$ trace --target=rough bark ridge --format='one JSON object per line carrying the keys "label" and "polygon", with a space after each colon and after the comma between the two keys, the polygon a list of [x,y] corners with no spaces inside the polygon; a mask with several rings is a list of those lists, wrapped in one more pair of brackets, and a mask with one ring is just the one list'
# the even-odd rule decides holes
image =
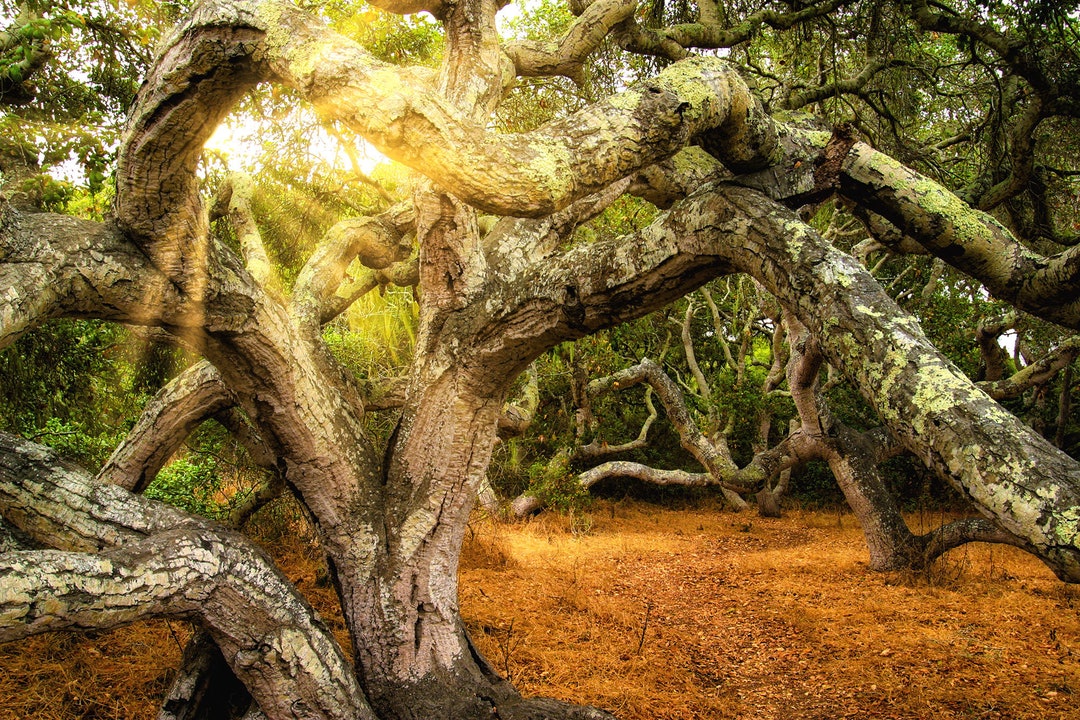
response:
{"label": "rough bark ridge", "polygon": [[[530,133],[503,136],[488,129],[492,111],[517,74],[570,73],[610,32],[628,46],[668,48],[696,37],[691,26],[656,39],[637,26],[625,2],[587,3],[560,44],[503,50],[495,28],[496,0],[381,2],[391,12],[431,11],[445,27],[446,57],[437,72],[388,66],[291,4],[277,0],[207,0],[169,36],[133,107],[119,155],[114,217],[103,224],[0,206],[0,346],[49,317],[94,317],[161,328],[207,359],[157,397],[124,445],[96,483],[25,440],[0,437],[0,514],[28,540],[55,548],[0,555],[0,637],[16,638],[57,626],[107,627],[152,615],[180,615],[200,624],[257,703],[252,718],[606,718],[604,711],[521,697],[477,654],[463,628],[457,602],[457,564],[466,522],[486,470],[512,380],[540,354],[561,342],[643,316],[726,272],[745,271],[761,282],[819,339],[823,356],[850,376],[896,438],[1070,581],[1080,580],[1080,467],[963,379],[855,260],[833,248],[780,203],[820,188],[811,174],[830,137],[775,124],[732,66],[714,57],[686,57],[649,80]],[[292,88],[328,119],[342,122],[388,155],[430,178],[406,204],[374,218],[335,225],[285,298],[275,287],[237,185],[229,214],[242,230],[245,259],[213,239],[195,173],[203,144],[242,93],[263,80]],[[237,533],[141,499],[123,488],[144,487],[179,438],[211,411],[233,412],[233,425],[309,509],[330,562],[356,658],[354,667],[289,584]],[[397,429],[384,449],[364,429],[364,395],[321,342],[320,325],[344,310],[361,289],[375,287],[375,273],[418,284],[421,307],[417,344]],[[971,212],[944,191],[906,192],[906,175],[860,170],[857,144],[831,178],[841,192],[895,222],[928,249],[955,260],[993,240],[1019,246],[1006,230],[981,222],[956,224],[944,249],[932,241],[947,214]],[[630,188],[669,209],[633,236],[574,244],[573,231]],[[1051,270],[1033,270],[1015,300],[1036,312],[1053,312],[1032,293],[1067,293],[1075,281],[1075,252],[1053,259]],[[757,15],[750,27],[788,23],[839,5],[825,2],[804,12]],[[696,443],[706,468],[738,476],[715,448]],[[358,257],[373,274],[351,283],[346,268]],[[503,216],[483,235],[478,210]],[[1000,275],[999,268],[975,263],[975,275]],[[737,184],[705,182],[737,174]]]}

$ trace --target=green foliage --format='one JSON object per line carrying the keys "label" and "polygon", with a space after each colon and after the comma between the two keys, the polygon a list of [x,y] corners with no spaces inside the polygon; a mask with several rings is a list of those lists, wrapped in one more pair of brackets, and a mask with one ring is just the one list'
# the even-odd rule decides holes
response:
{"label": "green foliage", "polygon": [[586,509],[592,501],[591,495],[578,482],[576,473],[571,470],[567,452],[559,452],[546,463],[535,463],[529,467],[528,474],[530,480],[528,492],[536,496],[545,506],[561,512],[576,512]]}
{"label": "green foliage", "polygon": [[326,326],[323,331],[323,338],[332,353],[356,378],[377,379],[401,375],[411,360],[418,318],[416,303],[410,288],[387,287],[385,291],[368,293],[351,306],[345,317]]}
{"label": "green foliage", "polygon": [[[11,158],[22,155],[24,167],[45,172],[59,183],[61,174],[78,175],[78,182],[92,194],[100,192],[106,183],[125,110],[129,106],[146,71],[159,28],[167,26],[169,17],[175,18],[178,7],[170,10],[170,4],[138,2],[104,4],[94,0],[0,1],[0,16],[7,24],[0,33],[0,106],[5,106],[0,152]],[[48,208],[56,207],[58,198],[52,197]],[[29,154],[18,148],[33,148]]]}
{"label": "green foliage", "polygon": [[139,341],[120,326],[99,321],[55,320],[26,333],[0,355],[0,429],[52,446],[67,458],[93,471],[100,467],[131,426],[145,401],[180,369],[185,360],[174,348]]}
{"label": "green foliage", "polygon": [[97,468],[103,465],[117,445],[126,433],[126,429],[118,428],[111,432],[106,428],[88,428],[87,424],[80,422],[65,422],[53,417],[47,419],[43,428],[32,434],[30,439],[49,446],[60,453],[63,457],[86,468]]}
{"label": "green foliage", "polygon": [[26,195],[37,206],[46,211],[57,212],[63,212],[67,210],[69,204],[74,198],[76,194],[76,188],[72,183],[64,180],[57,180],[46,174],[38,174],[25,179],[18,186],[18,190]]}
{"label": "green foliage", "polygon": [[370,6],[358,11],[356,2],[335,2],[322,5],[323,11],[329,15],[336,30],[358,42],[379,59],[393,64],[434,66],[441,58],[443,50],[443,35],[440,26],[427,14],[419,14],[404,16],[383,12]]}
{"label": "green foliage", "polygon": [[935,345],[969,377],[973,379],[978,378],[981,359],[975,339],[975,329],[981,319],[995,316],[999,312],[997,307],[981,298],[977,287],[971,287],[971,292],[964,292],[963,285],[971,285],[960,280],[961,284],[948,283],[944,289],[928,298],[922,298],[910,308],[915,314],[927,335]]}
{"label": "green foliage", "polygon": [[123,385],[123,370],[111,361],[121,354],[118,347],[125,334],[118,326],[98,321],[78,321],[62,320],[48,323],[27,333],[0,354],[0,375],[6,379],[0,390],[0,422],[5,430],[30,434],[43,427],[50,418],[95,429],[108,422],[109,416],[121,409],[110,403],[109,412],[103,415],[96,403],[108,401],[116,384]]}
{"label": "green foliage", "polygon": [[818,509],[844,506],[846,501],[826,462],[814,460],[806,463],[793,471],[789,494],[801,504],[808,507]]}
{"label": "green foliage", "polygon": [[577,231],[579,237],[585,230],[594,238],[612,238],[631,233],[647,226],[656,218],[658,212],[656,207],[644,200],[626,195],[622,195],[598,216]]}
{"label": "green foliage", "polygon": [[215,493],[220,489],[221,481],[215,459],[204,455],[186,455],[177,459],[161,470],[144,492],[147,497],[162,501],[188,511],[212,518],[221,517],[224,512],[223,506],[215,499]]}

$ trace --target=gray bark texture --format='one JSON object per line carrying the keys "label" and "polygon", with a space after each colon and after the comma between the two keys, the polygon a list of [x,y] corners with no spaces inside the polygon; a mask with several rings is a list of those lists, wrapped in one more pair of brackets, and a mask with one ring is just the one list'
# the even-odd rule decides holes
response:
{"label": "gray bark texture", "polygon": [[[160,393],[96,480],[27,440],[0,435],[0,503],[5,551],[0,557],[0,641],[62,627],[105,628],[152,616],[185,617],[200,626],[254,702],[248,717],[373,719],[610,718],[604,711],[519,695],[474,649],[459,615],[456,569],[466,524],[487,470],[513,381],[540,354],[561,343],[643,316],[726,273],[748,272],[812,334],[823,357],[853,381],[895,440],[960,490],[993,522],[1069,581],[1080,581],[1080,464],[1035,434],[957,371],[861,265],[825,240],[785,206],[835,191],[887,219],[916,241],[1027,310],[1076,327],[1076,252],[1045,260],[1013,252],[1005,266],[984,257],[1020,245],[1008,232],[939,187],[931,187],[863,146],[773,122],[732,66],[717,57],[689,57],[674,35],[657,38],[634,24],[631,3],[603,0],[582,4],[580,17],[555,46],[518,45],[503,51],[495,27],[496,0],[384,0],[374,4],[393,12],[430,11],[445,27],[445,61],[436,71],[388,65],[284,0],[205,0],[166,38],[132,108],[119,154],[113,217],[98,223],[0,204],[0,348],[50,317],[98,318],[161,329],[205,358]],[[373,218],[339,222],[308,261],[289,297],[279,292],[238,184],[226,215],[243,231],[243,257],[214,239],[196,173],[202,146],[240,97],[261,81],[292,89],[319,112],[428,178],[406,203]],[[134,495],[200,421],[220,414],[309,511],[330,565],[356,659],[353,665],[304,600],[254,545],[235,531]],[[418,286],[419,326],[396,429],[384,448],[366,430],[363,388],[331,357],[319,330],[360,294],[391,277]],[[652,79],[526,134],[490,131],[490,116],[517,75],[578,74],[581,62],[607,35],[677,60]],[[740,488],[770,478],[801,454],[797,443],[833,441],[806,426],[741,470],[687,422],[684,441],[709,474],[660,476],[660,481],[725,483]],[[650,226],[628,236],[574,244],[573,231],[628,190],[667,208]],[[170,694],[172,718],[201,702],[199,663],[192,659],[188,684]],[[645,361],[626,371],[664,397],[666,381]],[[793,23],[806,13],[756,14],[748,27]],[[479,211],[501,217],[482,235]],[[347,276],[354,258],[368,265],[364,276]],[[670,416],[683,423],[676,401],[664,399]],[[932,542],[945,548],[960,535],[943,534]]]}

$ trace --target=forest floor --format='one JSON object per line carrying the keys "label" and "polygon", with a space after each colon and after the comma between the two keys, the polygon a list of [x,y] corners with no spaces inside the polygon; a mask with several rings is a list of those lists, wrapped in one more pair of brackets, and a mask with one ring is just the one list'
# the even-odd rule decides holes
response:
{"label": "forest floor", "polygon": [[[1014,548],[974,545],[954,551],[928,573],[869,573],[862,536],[850,514],[793,510],[776,520],[722,512],[706,505],[674,511],[640,502],[597,502],[587,515],[546,514],[514,526],[477,518],[470,526],[462,562],[461,604],[470,632],[491,663],[527,694],[543,694],[606,708],[624,720],[899,718],[1077,718],[1080,690],[1080,589],[1062,584],[1041,564]],[[189,631],[183,622],[142,624],[86,638],[69,633],[51,633],[22,644],[0,645],[0,720],[31,718],[46,720],[152,718]],[[299,533],[278,533],[270,544],[285,570],[340,633],[342,626],[331,614],[332,592],[319,583],[315,550]],[[913,526],[938,524],[947,517],[910,516]]]}

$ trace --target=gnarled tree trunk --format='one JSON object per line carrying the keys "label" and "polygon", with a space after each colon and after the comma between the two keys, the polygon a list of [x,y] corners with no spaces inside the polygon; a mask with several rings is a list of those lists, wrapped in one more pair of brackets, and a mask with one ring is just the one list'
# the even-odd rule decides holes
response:
{"label": "gnarled tree trunk", "polygon": [[[1080,580],[1080,465],[1036,436],[958,373],[865,271],[779,204],[839,190],[897,223],[930,251],[956,258],[964,244],[1016,247],[1015,239],[983,216],[951,226],[941,210],[971,211],[880,161],[866,167],[864,147],[774,124],[732,67],[717,57],[686,58],[628,90],[526,134],[497,134],[488,129],[491,113],[517,75],[573,73],[610,31],[636,42],[632,2],[591,2],[555,47],[520,46],[504,53],[495,25],[496,0],[379,0],[393,12],[431,11],[446,31],[446,60],[436,73],[387,65],[290,3],[279,0],[207,0],[167,39],[133,106],[119,156],[114,216],[101,224],[0,205],[0,345],[52,317],[92,317],[161,328],[206,358],[207,404],[238,407],[270,464],[310,512],[330,565],[355,652],[354,666],[301,597],[253,545],[233,530],[160,506],[123,489],[143,487],[163,461],[153,439],[170,446],[198,420],[179,393],[142,422],[102,476],[118,485],[99,484],[29,442],[0,435],[0,513],[19,533],[14,545],[51,545],[0,555],[0,640],[60,627],[109,627],[158,614],[190,618],[206,631],[256,703],[251,718],[604,718],[603,711],[522,697],[475,652],[459,615],[456,574],[462,539],[513,379],[538,355],[556,345],[649,313],[723,273],[752,274],[807,326],[829,361],[848,375],[899,441],[1069,580]],[[417,188],[409,207],[333,227],[285,297],[278,292],[253,225],[243,224],[242,257],[214,239],[198,185],[200,149],[236,100],[259,82],[280,83],[432,181]],[[418,286],[421,325],[398,428],[384,449],[366,431],[362,390],[330,355],[319,330],[357,296],[348,267],[354,258]],[[1073,252],[1039,269],[1042,259],[1025,254],[1014,268],[974,261],[972,270],[1012,296],[1018,304],[1075,325],[1075,301],[1056,313],[1035,290],[1057,299],[1075,288]],[[637,234],[574,244],[573,231],[629,188],[671,208]],[[703,463],[748,476],[761,468],[736,470],[704,446]],[[476,208],[504,216],[482,236]],[[810,177],[820,155],[827,158],[823,177]],[[950,235],[944,246],[933,237],[943,227]],[[414,230],[419,259],[410,261]],[[699,151],[675,156],[691,142]]]}

